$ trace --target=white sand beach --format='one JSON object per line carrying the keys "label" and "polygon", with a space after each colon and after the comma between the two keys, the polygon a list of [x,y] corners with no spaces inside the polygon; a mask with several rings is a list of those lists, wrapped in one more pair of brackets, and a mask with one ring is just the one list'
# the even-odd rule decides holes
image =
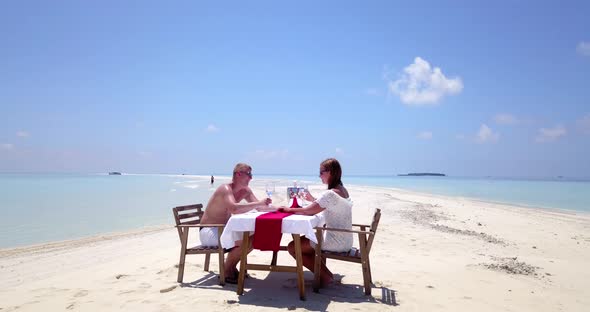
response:
{"label": "white sand beach", "polygon": [[[212,259],[211,272],[203,271],[203,255],[188,256],[183,285],[176,282],[179,245],[178,233],[172,226],[172,212],[169,226],[24,248],[0,250],[0,311],[120,311],[266,311],[277,310],[350,311],[588,311],[590,297],[590,216],[582,213],[534,209],[383,188],[350,186],[349,191],[354,202],[353,222],[369,222],[374,208],[382,208],[382,218],[371,254],[374,288],[370,297],[363,295],[361,265],[328,260],[328,266],[341,281],[315,294],[311,287],[312,273],[305,271],[307,301],[299,301],[295,275],[291,273],[273,273],[254,271],[246,281],[244,296],[236,295],[236,285],[219,286],[217,282],[217,261]],[[254,250],[249,257],[256,261],[270,261],[271,253]],[[279,263],[293,264],[291,257],[285,252],[279,254]],[[255,193],[263,198],[264,191],[262,185],[254,185]],[[321,186],[315,185],[310,188],[313,193],[320,192]],[[195,244],[198,236],[196,231],[190,236]],[[285,235],[282,242],[287,243],[291,239]],[[277,196],[275,203],[286,200]]]}

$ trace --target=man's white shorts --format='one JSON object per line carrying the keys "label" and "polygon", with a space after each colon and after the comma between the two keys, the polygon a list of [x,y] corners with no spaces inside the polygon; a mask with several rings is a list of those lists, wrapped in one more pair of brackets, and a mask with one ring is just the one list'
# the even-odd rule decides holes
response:
{"label": "man's white shorts", "polygon": [[202,227],[200,231],[200,237],[201,245],[206,246],[218,246],[219,242],[218,241],[218,236],[219,236],[217,227]]}

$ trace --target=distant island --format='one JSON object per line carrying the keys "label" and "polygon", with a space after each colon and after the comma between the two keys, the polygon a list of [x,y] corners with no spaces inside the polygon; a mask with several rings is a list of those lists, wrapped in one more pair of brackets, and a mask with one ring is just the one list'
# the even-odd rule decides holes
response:
{"label": "distant island", "polygon": [[121,175],[121,172],[110,172],[107,174],[112,175]]}
{"label": "distant island", "polygon": [[398,176],[446,176],[445,174],[441,173],[409,173],[405,174],[398,174]]}

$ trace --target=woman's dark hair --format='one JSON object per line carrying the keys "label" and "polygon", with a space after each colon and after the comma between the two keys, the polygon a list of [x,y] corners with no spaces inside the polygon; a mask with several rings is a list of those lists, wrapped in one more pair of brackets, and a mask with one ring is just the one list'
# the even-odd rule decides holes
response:
{"label": "woman's dark hair", "polygon": [[343,185],[342,180],[341,182],[342,171],[341,167],[338,161],[334,158],[330,158],[325,160],[319,165],[322,169],[330,172],[330,179],[328,182],[328,189],[332,189],[340,185]]}

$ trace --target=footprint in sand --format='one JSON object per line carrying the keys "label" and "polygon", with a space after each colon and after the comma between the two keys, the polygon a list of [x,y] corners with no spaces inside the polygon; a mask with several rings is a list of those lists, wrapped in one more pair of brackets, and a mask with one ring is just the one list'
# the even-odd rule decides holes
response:
{"label": "footprint in sand", "polygon": [[152,285],[148,283],[144,282],[138,285],[140,286],[137,287],[145,289],[153,287],[152,286]]}
{"label": "footprint in sand", "polygon": [[47,288],[41,288],[32,290],[32,292],[37,293],[43,292],[43,294],[35,297],[38,298],[45,296],[50,296],[54,294],[56,292],[66,292],[71,290],[69,289],[63,288],[49,287]]}
{"label": "footprint in sand", "polygon": [[114,277],[117,279],[119,279],[124,278],[129,276],[130,275],[122,274],[118,274]]}
{"label": "footprint in sand", "polygon": [[74,293],[74,297],[82,297],[87,296],[89,292],[87,291],[89,290],[82,290],[78,291],[75,295]]}
{"label": "footprint in sand", "polygon": [[393,284],[392,281],[375,281],[374,284],[377,287],[385,287],[387,288],[392,287]]}
{"label": "footprint in sand", "polygon": [[170,267],[166,269],[162,269],[157,272],[156,274],[160,274],[165,273],[169,274],[171,272],[177,272],[178,268],[178,266],[176,265],[171,267]]}
{"label": "footprint in sand", "polygon": [[173,290],[177,287],[177,285],[173,285],[173,286],[168,287],[160,290],[160,293],[165,293],[169,292]]}

